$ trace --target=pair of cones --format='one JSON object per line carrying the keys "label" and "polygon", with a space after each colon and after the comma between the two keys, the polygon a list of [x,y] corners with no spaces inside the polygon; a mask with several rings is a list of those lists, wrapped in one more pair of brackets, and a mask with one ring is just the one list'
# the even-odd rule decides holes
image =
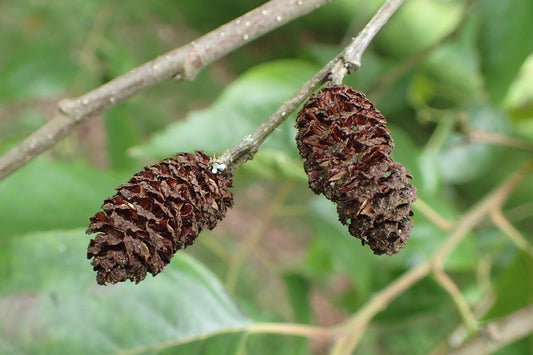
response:
{"label": "pair of cones", "polygon": [[[311,97],[299,113],[296,125],[298,129],[296,140],[312,190],[336,203],[340,222],[348,226],[349,232],[371,248],[375,254],[394,254],[406,245],[413,224],[410,204],[416,199],[416,190],[407,180],[412,177],[401,164],[393,161],[390,155],[394,145],[384,117],[364,95],[344,85],[326,87]],[[100,233],[90,241],[87,257],[93,259],[92,264],[99,284],[114,283],[129,279],[137,283],[144,279],[147,273],[158,274],[170,260],[176,251],[191,245],[203,228],[212,229],[233,204],[233,194],[228,190],[232,185],[232,176],[225,172],[213,172],[210,158],[198,150],[195,154],[180,153],[157,164],[147,167],[133,176],[127,184],[119,186],[115,195],[105,200],[101,211],[91,218],[87,233]]]}

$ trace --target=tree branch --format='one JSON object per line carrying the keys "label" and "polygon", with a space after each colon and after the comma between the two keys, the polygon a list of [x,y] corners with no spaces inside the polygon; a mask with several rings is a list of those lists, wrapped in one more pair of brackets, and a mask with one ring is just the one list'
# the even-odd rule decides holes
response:
{"label": "tree branch", "polygon": [[533,331],[533,304],[522,309],[512,313],[496,321],[489,323],[481,330],[479,335],[473,338],[458,348],[448,353],[451,355],[460,355],[475,354],[479,355],[490,354],[515,341],[524,337]]}
{"label": "tree branch", "polygon": [[345,49],[329,62],[316,74],[310,80],[306,82],[298,92],[278,108],[275,113],[252,133],[244,137],[238,144],[231,148],[213,162],[213,171],[225,171],[234,172],[246,161],[252,159],[265,139],[321,85],[329,79],[335,84],[340,84],[344,76],[358,69],[361,63],[361,57],[371,41],[404,0],[387,0],[365,27],[351,42]]}
{"label": "tree branch", "polygon": [[80,124],[97,114],[156,84],[173,77],[178,80],[192,80],[204,67],[254,39],[314,10],[334,0],[271,0],[263,5],[201,37],[190,43],[158,57],[77,98],[61,100],[58,104],[60,112],[46,124],[0,158],[0,180],[28,162],[60,140]]}
{"label": "tree branch", "polygon": [[503,214],[500,208],[496,208],[489,214],[494,224],[519,248],[533,257],[533,249],[531,245],[527,239],[511,224]]}
{"label": "tree branch", "polygon": [[182,338],[178,340],[172,341],[130,349],[122,349],[115,353],[118,355],[133,355],[147,353],[157,353],[169,348],[196,341],[202,340],[219,335],[233,333],[244,333],[245,336],[251,334],[277,334],[298,336],[315,339],[323,338],[328,339],[334,335],[330,328],[296,323],[252,323],[241,326],[217,331],[210,332],[206,334],[195,335]]}
{"label": "tree branch", "polygon": [[475,317],[466,300],[461,292],[459,288],[456,284],[446,272],[440,267],[435,267],[433,271],[436,280],[444,289],[450,296],[454,302],[464,322],[467,327],[468,331],[474,331],[478,329],[478,322]]}
{"label": "tree branch", "polygon": [[413,202],[413,208],[421,213],[433,224],[439,228],[445,231],[450,231],[453,227],[454,223],[450,222],[443,217],[437,212],[427,203],[419,197],[417,197],[417,201]]}

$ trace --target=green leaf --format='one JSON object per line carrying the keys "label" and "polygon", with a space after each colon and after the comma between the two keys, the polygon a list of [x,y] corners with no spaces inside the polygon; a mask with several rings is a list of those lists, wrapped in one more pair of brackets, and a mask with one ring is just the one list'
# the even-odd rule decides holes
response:
{"label": "green leaf", "polygon": [[[438,161],[443,179],[448,182],[453,183],[461,183],[475,179],[488,170],[493,168],[494,164],[498,159],[499,148],[478,142],[469,143],[463,134],[450,133],[444,148],[439,155]],[[469,118],[468,122],[474,130],[482,132],[493,132],[497,134],[504,134],[509,131],[509,124],[507,118],[503,113],[485,105],[466,107],[465,112]]]}
{"label": "green leaf", "polygon": [[386,51],[402,57],[412,54],[436,42],[440,39],[448,34],[457,24],[461,16],[462,8],[462,3],[455,1],[421,0],[412,0],[406,2],[391,19],[389,23],[385,26],[376,39],[376,45],[381,47]]}
{"label": "green leaf", "polygon": [[297,273],[288,273],[283,276],[295,317],[296,321],[300,323],[311,323],[312,311],[311,306],[309,301],[311,289],[310,281],[305,277]]}
{"label": "green leaf", "polygon": [[[431,257],[442,245],[448,236],[448,234],[436,226],[423,215],[419,210],[415,209],[414,224],[407,246],[395,256],[397,262],[402,262],[406,268],[415,266]],[[476,239],[469,236],[462,241],[458,247],[454,249],[450,256],[447,259],[445,265],[447,270],[452,271],[469,271],[475,268],[478,258],[477,243]],[[454,208],[445,202],[442,197],[435,196],[431,201],[431,207],[444,217],[450,219],[449,216],[455,216],[453,219],[458,215]]]}
{"label": "green leaf", "polygon": [[[527,122],[533,115],[533,53],[526,60],[522,66],[515,80],[511,85],[505,99],[504,105],[503,105],[506,110],[511,112],[511,116],[516,120]],[[533,135],[530,131],[529,135],[524,135],[533,141]],[[522,135],[522,129],[516,130]]]}
{"label": "green leaf", "polygon": [[99,210],[104,198],[114,193],[114,187],[126,181],[129,174],[118,174],[97,170],[89,166],[77,163],[66,164],[66,163],[39,158],[33,161],[4,180],[0,184],[0,195],[3,202],[0,206],[0,240],[4,237],[42,230],[75,228],[88,224],[89,217]]}
{"label": "green leaf", "polygon": [[134,102],[128,102],[111,109],[106,113],[107,119],[105,120],[109,154],[112,162],[112,166],[120,169],[127,168],[135,168],[137,161],[127,154],[127,150],[132,146],[139,143],[140,139],[140,134],[138,128],[138,124],[133,120],[135,114],[136,106]]}
{"label": "green leaf", "polygon": [[247,176],[271,179],[290,180],[302,183],[307,185],[307,177],[303,168],[303,163],[301,159],[292,157],[280,150],[266,148],[264,149],[260,149],[253,159],[245,164],[237,173]]}
{"label": "green leaf", "polygon": [[[133,154],[137,156],[164,157],[179,151],[204,150],[212,153],[216,152],[221,153],[236,144],[245,136],[249,134],[270,116],[279,106],[293,95],[319,69],[307,62],[296,60],[282,60],[264,64],[250,70],[229,86],[225,90],[212,106],[204,110],[191,112],[185,120],[168,126],[165,130],[155,135],[148,143],[133,150]],[[264,147],[281,150],[294,157],[299,157],[294,142],[295,130],[293,122],[289,119],[266,140]]]}
{"label": "green leaf", "polygon": [[477,48],[477,43],[479,36],[479,21],[478,17],[470,16],[464,26],[455,38],[444,43],[432,53],[424,64],[426,71],[432,80],[430,84],[434,92],[428,103],[432,106],[439,106],[444,108],[449,105],[458,104],[465,104],[480,96],[483,91],[483,80],[479,70],[479,54]]}
{"label": "green leaf", "polygon": [[496,103],[501,103],[509,87],[527,56],[533,51],[533,21],[530,20],[533,13],[533,2],[529,0],[510,0],[506,1],[496,0],[483,0],[479,2],[482,20],[479,44],[481,52],[481,67],[485,80],[486,87],[492,101]]}
{"label": "green leaf", "polygon": [[524,252],[519,252],[503,273],[499,275],[496,285],[496,299],[490,311],[483,318],[488,320],[506,315],[530,304],[533,299],[533,259]]}
{"label": "green leaf", "polygon": [[96,285],[95,275],[85,257],[88,238],[83,236],[83,230],[72,230],[33,234],[15,239],[3,244],[0,250],[0,314],[0,352],[18,354],[40,354],[77,353],[81,354],[138,353],[149,353],[226,331],[235,331],[251,322],[229,298],[219,281],[204,267],[185,253],[177,253],[170,264],[155,278],[149,277],[140,284],[125,283],[105,287]]}
{"label": "green leaf", "polygon": [[[315,278],[317,273],[321,273],[331,275],[331,273],[348,275],[356,282],[358,291],[356,303],[364,300],[371,290],[374,281],[373,276],[373,271],[379,257],[374,256],[371,250],[366,246],[362,246],[360,240],[354,237],[349,234],[346,227],[339,222],[334,203],[321,196],[312,200],[309,204],[310,210],[310,221],[317,241],[314,244],[310,249],[306,262],[311,269]],[[385,260],[383,257],[378,260]]]}
{"label": "green leaf", "polygon": [[[62,92],[78,71],[77,67],[65,53],[65,51],[58,50],[50,41],[45,41],[48,42],[31,48],[32,54],[27,53],[31,50],[17,44],[15,48],[20,47],[25,49],[25,51],[14,53],[0,66],[0,96],[3,100],[24,98],[29,99],[37,97],[47,97]],[[0,48],[0,52],[7,51],[11,51],[11,48]]]}

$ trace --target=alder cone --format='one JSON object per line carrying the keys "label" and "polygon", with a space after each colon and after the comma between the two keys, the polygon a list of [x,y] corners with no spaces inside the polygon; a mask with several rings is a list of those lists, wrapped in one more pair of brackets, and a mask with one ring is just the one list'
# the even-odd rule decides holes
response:
{"label": "alder cone", "polygon": [[309,186],[317,194],[323,194],[330,200],[336,203],[340,222],[348,226],[349,232],[371,248],[375,254],[395,254],[406,245],[413,223],[409,217],[413,215],[410,204],[416,200],[416,188],[408,182],[412,177],[401,164],[392,160],[391,153],[394,146],[390,131],[386,126],[386,119],[363,94],[345,85],[326,87],[311,97],[299,113],[296,125],[298,132],[296,136],[297,145],[301,156],[305,160],[304,167],[309,180]]}
{"label": "alder cone", "polygon": [[198,235],[204,228],[211,229],[223,218],[228,208],[233,206],[233,194],[228,190],[232,185],[232,177],[228,174],[211,172],[210,157],[198,150],[195,155],[187,153],[180,153],[157,164],[145,167],[143,171],[134,174],[128,183],[117,187],[117,193],[112,197],[105,200],[101,211],[91,218],[87,233],[100,232],[89,244],[87,258],[94,258],[91,263],[97,274],[97,284],[114,283],[127,280],[137,283],[143,280],[148,272],[155,276],[168,264],[176,251],[192,244]]}

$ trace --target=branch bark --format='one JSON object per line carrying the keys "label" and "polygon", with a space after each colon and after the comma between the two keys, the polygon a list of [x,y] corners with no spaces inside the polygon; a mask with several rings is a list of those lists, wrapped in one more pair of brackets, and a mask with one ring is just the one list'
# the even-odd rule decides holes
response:
{"label": "branch bark", "polygon": [[273,30],[334,0],[271,0],[263,5],[224,25],[192,42],[158,57],[77,98],[61,100],[58,104],[60,112],[46,124],[0,158],[0,180],[4,178],[52,146],[79,125],[95,115],[162,81],[172,78],[179,80],[192,80],[206,66],[236,49],[268,32]]}
{"label": "branch bark", "polygon": [[496,321],[490,323],[485,326],[478,335],[467,342],[458,348],[448,353],[451,355],[460,355],[475,354],[479,355],[490,354],[515,341],[524,337],[533,332],[533,305],[529,306],[512,313]]}
{"label": "branch bark", "polygon": [[322,69],[303,85],[301,89],[281,106],[272,116],[249,135],[245,136],[238,144],[231,148],[213,162],[213,171],[227,171],[231,173],[238,169],[245,162],[253,158],[259,147],[269,135],[319,87],[329,79],[334,84],[341,84],[344,76],[353,72],[360,67],[362,55],[374,37],[405,0],[387,0],[359,34],[338,55],[325,65]]}

